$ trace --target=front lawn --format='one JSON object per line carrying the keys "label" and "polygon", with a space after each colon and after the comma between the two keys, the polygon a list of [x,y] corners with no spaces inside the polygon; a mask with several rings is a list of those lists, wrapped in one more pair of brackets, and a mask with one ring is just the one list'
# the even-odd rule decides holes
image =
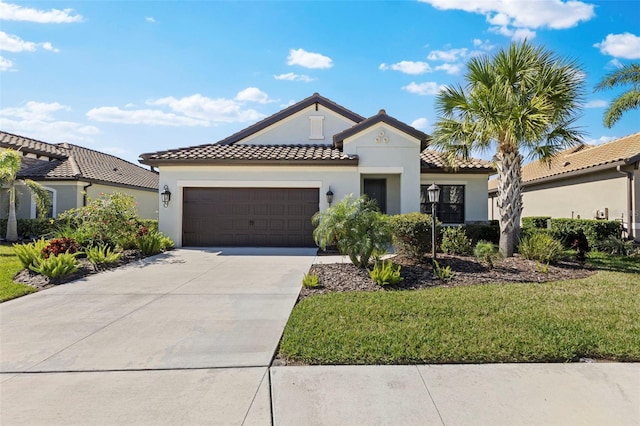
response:
{"label": "front lawn", "polygon": [[280,357],[287,360],[312,364],[402,364],[425,363],[522,362],[563,362],[589,358],[640,362],[640,280],[637,273],[638,259],[629,262],[599,254],[596,258],[599,265],[611,269],[621,268],[627,272],[602,271],[585,279],[534,284],[491,284],[409,291],[334,293],[306,298],[296,305],[285,329],[280,348]]}
{"label": "front lawn", "polygon": [[23,268],[15,254],[11,245],[0,245],[0,302],[2,302],[34,292],[34,288],[26,285],[13,282],[13,276]]}

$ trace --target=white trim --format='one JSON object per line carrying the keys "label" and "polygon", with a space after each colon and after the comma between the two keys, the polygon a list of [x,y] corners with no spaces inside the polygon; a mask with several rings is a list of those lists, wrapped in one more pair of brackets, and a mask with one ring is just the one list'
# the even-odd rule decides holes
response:
{"label": "white trim", "polygon": [[358,172],[362,174],[400,174],[404,173],[404,167],[358,167]]}
{"label": "white trim", "polygon": [[[52,188],[43,186],[42,188],[47,191],[52,193],[51,199],[52,205],[52,216],[54,219],[57,215],[57,191]],[[34,195],[30,191],[30,218],[34,220],[37,216],[37,208]]]}
{"label": "white trim", "polygon": [[204,180],[179,180],[176,182],[178,187],[215,187],[238,188],[322,188],[322,181],[262,181],[250,180],[244,181]]}

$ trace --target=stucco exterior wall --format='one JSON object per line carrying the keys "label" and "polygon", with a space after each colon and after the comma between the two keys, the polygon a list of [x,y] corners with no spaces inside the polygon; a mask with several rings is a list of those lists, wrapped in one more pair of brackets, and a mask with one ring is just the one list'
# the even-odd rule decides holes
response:
{"label": "stucco exterior wall", "polygon": [[[400,181],[399,189],[400,213],[419,211],[420,206],[419,195],[420,173],[420,141],[384,123],[379,123],[343,141],[343,153],[358,155],[359,159],[358,171],[362,174],[381,175],[389,175],[399,177]],[[399,195],[394,193],[389,199],[389,193],[393,188],[388,180],[387,195],[388,202]]]}
{"label": "stucco exterior wall", "polygon": [[[56,217],[62,212],[69,209],[78,207],[82,205],[82,198],[78,196],[78,192],[82,191],[82,188],[77,181],[50,181],[46,182],[40,181],[39,183],[46,189],[54,193],[53,208],[53,216]],[[35,203],[31,193],[25,185],[19,183],[16,185],[17,195],[17,201],[16,216],[20,219],[27,219],[36,217]],[[8,200],[3,197],[0,201],[0,205],[4,206],[0,212],[0,217],[5,218],[7,215]]]}
{"label": "stucco exterior wall", "polygon": [[[317,112],[314,105],[306,108],[259,132],[244,139],[237,143],[242,144],[271,145],[290,144],[323,144],[328,145],[333,143],[333,135],[342,131],[354,125],[354,122],[320,105]],[[311,129],[310,117],[316,117],[319,116],[324,117],[322,126],[323,130],[323,139],[310,139]]]}
{"label": "stucco exterior wall", "polygon": [[488,176],[485,174],[452,174],[422,174],[420,180],[420,185],[430,185],[434,183],[438,185],[465,185],[465,222],[487,221],[488,217],[488,213],[487,204],[484,195],[488,190]]}
{"label": "stucco exterior wall", "polygon": [[94,199],[98,198],[102,194],[122,193],[133,196],[135,200],[138,214],[141,218],[148,219],[158,219],[159,203],[159,192],[155,190],[151,191],[122,187],[112,186],[94,183],[93,185],[87,188],[87,194],[89,198]]}
{"label": "stucco exterior wall", "polygon": [[[572,218],[593,219],[595,211],[608,209],[608,219],[613,220],[621,220],[626,224],[628,219],[627,208],[627,177],[612,169],[604,171],[533,185],[528,185],[523,192],[523,217],[530,216],[550,216],[556,218]],[[633,192],[633,204],[635,217],[631,220],[638,240],[639,221],[638,214],[638,201],[640,197],[640,172],[634,169]],[[489,197],[489,216],[498,219],[498,211],[496,205],[496,196]]]}
{"label": "stucco exterior wall", "polygon": [[266,166],[162,166],[160,176],[160,188],[167,184],[172,194],[169,207],[159,207],[159,230],[166,234],[175,242],[178,247],[182,245],[182,222],[183,188],[188,187],[227,187],[270,188],[284,187],[295,188],[319,188],[319,209],[323,210],[329,207],[325,194],[330,188],[334,195],[334,203],[350,194],[358,197],[360,193],[360,180],[356,166],[336,166],[308,167],[292,166],[288,167]]}

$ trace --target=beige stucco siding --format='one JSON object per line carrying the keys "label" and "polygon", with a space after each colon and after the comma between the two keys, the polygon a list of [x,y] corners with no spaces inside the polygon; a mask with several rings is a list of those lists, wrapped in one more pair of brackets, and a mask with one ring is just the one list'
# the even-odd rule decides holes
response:
{"label": "beige stucco siding", "polygon": [[434,183],[438,185],[465,185],[465,222],[486,221],[488,217],[487,204],[484,195],[488,190],[488,177],[484,174],[473,174],[452,173],[448,174],[422,174],[420,180],[420,185],[430,185]]}
{"label": "beige stucco siding", "polygon": [[319,188],[319,210],[328,208],[325,194],[330,188],[334,195],[334,202],[340,200],[350,194],[356,196],[360,195],[360,181],[356,166],[315,166],[309,167],[289,166],[161,166],[160,187],[167,185],[172,193],[171,201],[168,207],[159,207],[159,229],[173,239],[177,246],[182,246],[182,224],[183,188],[194,187],[283,188]]}
{"label": "beige stucco siding", "polygon": [[[274,124],[263,130],[243,139],[239,144],[273,145],[290,144],[322,144],[329,145],[333,143],[333,135],[338,133],[354,125],[354,122],[318,104],[317,112],[314,105],[306,108]],[[322,138],[310,138],[311,134],[311,117],[323,117],[322,122]]]}
{"label": "beige stucco siding", "polygon": [[151,191],[138,189],[114,186],[94,183],[89,187],[87,189],[87,196],[91,199],[96,199],[102,194],[122,193],[134,197],[139,217],[147,219],[158,219],[159,201],[159,196],[156,190]]}

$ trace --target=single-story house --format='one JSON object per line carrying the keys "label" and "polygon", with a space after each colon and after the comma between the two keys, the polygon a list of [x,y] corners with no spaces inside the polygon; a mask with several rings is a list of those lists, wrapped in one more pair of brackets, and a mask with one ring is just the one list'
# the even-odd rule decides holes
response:
{"label": "single-story house", "polygon": [[[158,174],[152,171],[114,156],[68,143],[53,144],[5,132],[0,131],[0,150],[11,149],[18,151],[22,156],[18,179],[31,179],[41,184],[49,192],[51,199],[51,210],[47,213],[47,217],[55,217],[60,213],[72,208],[86,206],[87,198],[96,199],[100,194],[119,192],[133,196],[136,200],[138,212],[142,218],[157,219],[159,206],[158,185]],[[36,205],[31,194],[24,185],[17,184],[17,218],[36,218]],[[0,218],[6,218],[8,213],[7,193],[0,195]]]}
{"label": "single-story house", "polygon": [[[638,240],[640,236],[640,223],[638,205],[640,198],[640,133],[636,133],[601,145],[593,146],[584,144],[566,150],[556,155],[549,161],[535,161],[523,166],[522,173],[523,216],[550,216],[556,218],[574,218],[620,220],[627,231]],[[488,206],[490,218],[497,219],[499,214],[496,204],[497,194],[497,181],[492,178],[489,182],[489,201]]]}
{"label": "single-story house", "polygon": [[473,159],[458,161],[455,170],[446,165],[442,154],[428,149],[429,139],[428,135],[390,116],[383,110],[367,119],[316,93],[311,96],[216,143],[142,154],[140,163],[160,168],[160,191],[170,191],[171,197],[165,208],[160,208],[160,229],[175,241],[178,246],[313,246],[311,216],[350,194],[357,196],[365,194],[376,201],[383,212],[394,214],[431,210],[425,189],[434,182],[442,188],[438,216],[442,222],[453,224],[487,221],[486,196],[488,177],[493,170],[489,162]]}

